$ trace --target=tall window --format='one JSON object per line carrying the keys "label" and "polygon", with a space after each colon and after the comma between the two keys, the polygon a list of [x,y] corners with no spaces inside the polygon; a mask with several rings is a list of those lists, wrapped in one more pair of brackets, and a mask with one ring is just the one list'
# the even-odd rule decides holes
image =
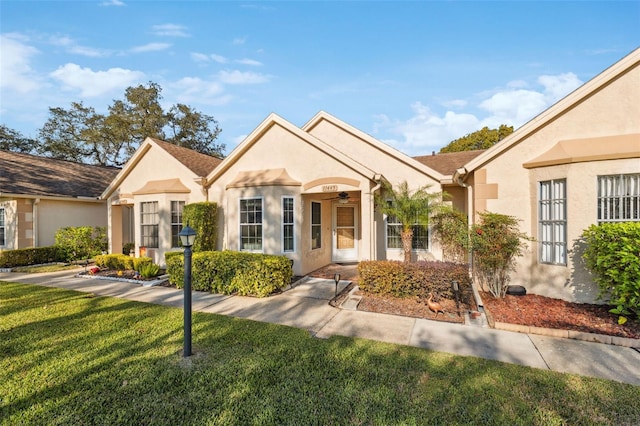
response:
{"label": "tall window", "polygon": [[311,202],[311,248],[316,249],[321,248],[322,232],[321,209],[321,203],[317,202]]}
{"label": "tall window", "polygon": [[294,252],[294,198],[286,196],[282,198],[282,248],[283,252]]}
{"label": "tall window", "polygon": [[141,218],[141,246],[145,246],[149,248],[159,248],[158,226],[159,222],[158,203],[157,201],[154,202],[143,202],[140,204]]}
{"label": "tall window", "polygon": [[183,224],[182,216],[185,203],[184,201],[171,201],[171,223],[172,247],[180,247],[180,241],[179,232],[182,230]]}
{"label": "tall window", "polygon": [[567,198],[566,191],[566,179],[539,182],[539,254],[540,262],[544,263],[566,265],[567,261],[567,253],[566,232],[567,226],[566,203]]}
{"label": "tall window", "polygon": [[619,175],[598,176],[598,223],[609,222],[640,221],[640,174],[623,174]]}
{"label": "tall window", "polygon": [[6,245],[5,216],[5,210],[4,208],[0,208],[0,246],[2,246]]}
{"label": "tall window", "polygon": [[[386,228],[387,234],[387,249],[403,249],[402,238],[401,240],[402,225],[396,216],[388,215],[386,220],[387,224]],[[412,226],[413,231],[412,244],[412,250],[428,250],[429,246],[428,243],[429,239],[428,226],[416,224]]]}
{"label": "tall window", "polygon": [[255,251],[262,251],[262,216],[263,212],[262,207],[262,198],[251,198],[249,199],[241,199],[239,211],[240,215],[240,250]]}

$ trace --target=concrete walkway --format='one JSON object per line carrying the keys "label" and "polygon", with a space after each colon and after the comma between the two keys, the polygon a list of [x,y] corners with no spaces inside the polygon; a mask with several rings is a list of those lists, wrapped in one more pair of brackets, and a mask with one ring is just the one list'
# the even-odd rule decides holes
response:
{"label": "concrete walkway", "polygon": [[[532,367],[613,380],[640,386],[640,350],[627,347],[492,329],[485,326],[463,325],[429,320],[335,308],[327,303],[335,294],[335,281],[319,278],[308,278],[281,294],[266,298],[257,298],[221,295],[195,291],[192,295],[193,311],[207,312],[290,326],[307,330],[318,338],[327,338],[334,335],[350,336],[418,347],[431,350],[495,360]],[[183,291],[162,286],[144,287],[138,284],[109,280],[98,280],[74,277],[73,271],[41,274],[0,273],[0,280],[62,288],[137,301],[181,308],[183,304]],[[340,281],[338,291],[343,289],[351,282]]]}

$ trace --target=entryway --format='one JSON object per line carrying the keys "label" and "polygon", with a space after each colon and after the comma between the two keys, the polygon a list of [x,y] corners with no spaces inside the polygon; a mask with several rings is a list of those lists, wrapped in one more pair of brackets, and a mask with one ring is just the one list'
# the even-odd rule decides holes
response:
{"label": "entryway", "polygon": [[333,229],[332,262],[352,262],[357,261],[358,257],[357,243],[358,235],[358,213],[356,204],[351,204],[335,203],[333,206]]}

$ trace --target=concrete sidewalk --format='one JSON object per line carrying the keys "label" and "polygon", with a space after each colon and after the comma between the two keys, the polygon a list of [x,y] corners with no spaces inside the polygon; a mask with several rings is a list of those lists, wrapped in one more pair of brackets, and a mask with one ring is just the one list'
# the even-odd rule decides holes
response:
{"label": "concrete sidewalk", "polygon": [[[633,348],[583,341],[506,331],[471,325],[464,325],[398,316],[334,308],[327,302],[334,296],[335,284],[333,280],[309,278],[279,295],[263,298],[220,295],[196,291],[191,294],[193,311],[207,312],[290,326],[307,330],[318,338],[326,338],[337,335],[365,338],[467,356],[473,356],[532,367],[613,380],[640,386],[640,352]],[[149,287],[113,280],[98,280],[74,277],[74,272],[38,274],[0,273],[0,280],[62,288],[148,303],[177,307],[183,307],[183,291],[161,286]],[[344,289],[350,281],[340,281],[338,291]]]}

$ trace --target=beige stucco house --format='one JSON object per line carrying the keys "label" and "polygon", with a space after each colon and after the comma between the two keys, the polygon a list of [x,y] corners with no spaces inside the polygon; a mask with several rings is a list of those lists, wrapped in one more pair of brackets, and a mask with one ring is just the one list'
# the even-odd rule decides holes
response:
{"label": "beige stucco house", "polygon": [[0,150],[0,251],[36,247],[52,246],[55,242],[55,234],[61,227],[94,226],[107,227],[107,210],[105,201],[99,197],[120,169],[82,164],[49,158]]}
{"label": "beige stucco house", "polygon": [[[385,181],[395,185],[406,180],[413,189],[427,185],[435,192],[447,191],[454,206],[467,213],[471,224],[483,210],[519,217],[522,230],[536,239],[519,262],[511,282],[526,286],[529,292],[576,301],[594,301],[598,292],[580,262],[579,235],[591,224],[611,220],[640,220],[640,48],[627,56],[520,128],[489,150],[410,157],[323,111],[300,128],[272,113],[223,161],[148,138],[101,196],[108,201],[110,246],[115,253],[123,243],[134,240],[139,254],[141,245],[156,262],[163,264],[166,251],[176,250],[182,204],[203,201],[217,202],[220,214],[218,248],[285,255],[294,261],[294,273],[300,276],[332,262],[355,262],[368,259],[402,259],[399,225],[376,210],[374,198]],[[442,259],[442,251],[427,229],[416,226],[413,253],[415,259]]]}

